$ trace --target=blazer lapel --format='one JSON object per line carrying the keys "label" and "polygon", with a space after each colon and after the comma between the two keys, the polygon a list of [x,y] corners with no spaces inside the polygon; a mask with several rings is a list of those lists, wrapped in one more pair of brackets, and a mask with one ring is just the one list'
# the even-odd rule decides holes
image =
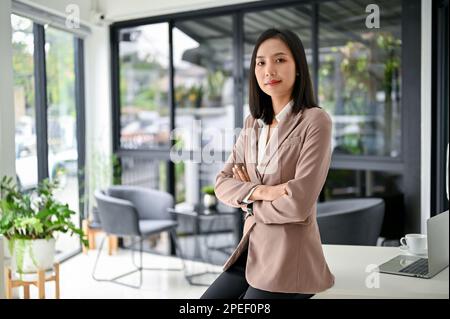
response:
{"label": "blazer lapel", "polygon": [[247,168],[249,165],[251,169],[248,169],[249,176],[251,180],[257,182],[262,183],[262,176],[257,169],[258,148],[259,134],[259,126],[257,120],[255,120],[252,127],[250,129],[249,144],[248,151],[249,149],[248,157],[249,161],[247,161]]}
{"label": "blazer lapel", "polygon": [[[271,163],[272,160],[278,160],[279,154],[279,149],[284,141],[296,127],[300,124],[302,115],[303,115],[303,109],[299,113],[295,114],[289,114],[277,127],[277,131],[273,132],[273,134],[278,134],[278,138],[271,138],[269,142],[268,148],[269,154],[265,154],[262,161],[261,165],[263,166],[261,177],[261,181],[264,176],[267,172],[267,168],[269,165],[274,165],[273,167],[275,168],[275,163]],[[275,172],[270,172],[271,175]]]}

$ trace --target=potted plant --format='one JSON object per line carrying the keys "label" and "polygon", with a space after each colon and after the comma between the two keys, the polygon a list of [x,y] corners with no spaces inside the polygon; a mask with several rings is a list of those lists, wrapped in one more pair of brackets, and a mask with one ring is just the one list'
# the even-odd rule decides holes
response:
{"label": "potted plant", "polygon": [[222,96],[222,92],[225,81],[225,77],[224,73],[220,70],[215,71],[217,72],[212,72],[208,74],[207,78],[208,98],[209,105],[212,107],[220,107],[221,105]]}
{"label": "potted plant", "polygon": [[210,209],[208,208],[213,208],[216,206],[217,202],[216,195],[215,197],[214,187],[211,185],[207,185],[202,188],[202,192],[204,193],[203,202],[205,208]]}
{"label": "potted plant", "polygon": [[4,176],[0,184],[0,232],[8,241],[12,269],[19,274],[36,272],[49,269],[53,266],[54,260],[56,235],[61,232],[79,235],[83,244],[87,245],[84,233],[74,225],[71,219],[75,212],[69,209],[68,205],[59,202],[54,198],[53,193],[58,186],[58,180],[51,181],[47,179],[40,183],[35,191],[25,194],[19,191],[12,178]]}
{"label": "potted plant", "polygon": [[187,88],[183,85],[177,85],[175,89],[175,100],[178,107],[182,108],[186,107],[188,96],[188,92]]}
{"label": "potted plant", "polygon": [[201,84],[199,85],[194,85],[190,88],[188,97],[190,104],[194,106],[196,108],[200,108],[203,96],[203,88]]}

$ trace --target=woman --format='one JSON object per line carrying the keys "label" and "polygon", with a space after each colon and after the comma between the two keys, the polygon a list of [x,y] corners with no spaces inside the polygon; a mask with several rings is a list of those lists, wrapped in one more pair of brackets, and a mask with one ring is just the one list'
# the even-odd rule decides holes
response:
{"label": "woman", "polygon": [[330,271],[323,255],[319,231],[316,220],[316,202],[327,176],[331,155],[331,136],[332,124],[329,115],[315,103],[303,44],[296,34],[287,30],[269,29],[261,34],[256,43],[251,60],[249,86],[250,115],[246,118],[244,127],[223,170],[217,175],[215,189],[218,199],[228,205],[241,208],[246,212],[243,236],[239,244],[224,266],[224,271],[203,294],[202,298],[242,298],[246,299],[273,298],[310,298],[316,293],[330,288],[334,283],[334,276]]}

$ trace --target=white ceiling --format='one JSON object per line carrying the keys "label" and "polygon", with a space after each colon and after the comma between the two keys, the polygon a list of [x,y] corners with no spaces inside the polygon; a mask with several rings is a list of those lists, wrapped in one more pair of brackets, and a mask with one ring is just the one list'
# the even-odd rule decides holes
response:
{"label": "white ceiling", "polygon": [[54,13],[65,15],[67,6],[71,4],[75,4],[79,6],[80,14],[80,19],[84,22],[89,24],[93,22],[91,12],[95,10],[104,14],[107,20],[111,22],[154,16],[172,13],[196,10],[213,7],[220,7],[235,4],[259,1],[261,0],[149,0],[58,0],[18,0],[45,9]]}

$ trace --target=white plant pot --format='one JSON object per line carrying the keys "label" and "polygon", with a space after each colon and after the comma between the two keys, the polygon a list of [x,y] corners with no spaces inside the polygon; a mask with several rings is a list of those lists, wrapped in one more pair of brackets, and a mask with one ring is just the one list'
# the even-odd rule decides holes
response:
{"label": "white plant pot", "polygon": [[203,203],[206,209],[207,208],[211,208],[215,206],[217,202],[216,199],[217,198],[213,195],[208,194],[204,194]]}
{"label": "white plant pot", "polygon": [[[23,273],[34,273],[40,270],[47,270],[53,267],[55,252],[55,239],[37,239],[33,240],[15,240],[13,251],[11,252],[11,264],[13,272],[20,272],[21,267]],[[19,264],[21,254],[23,256],[22,267]]]}

